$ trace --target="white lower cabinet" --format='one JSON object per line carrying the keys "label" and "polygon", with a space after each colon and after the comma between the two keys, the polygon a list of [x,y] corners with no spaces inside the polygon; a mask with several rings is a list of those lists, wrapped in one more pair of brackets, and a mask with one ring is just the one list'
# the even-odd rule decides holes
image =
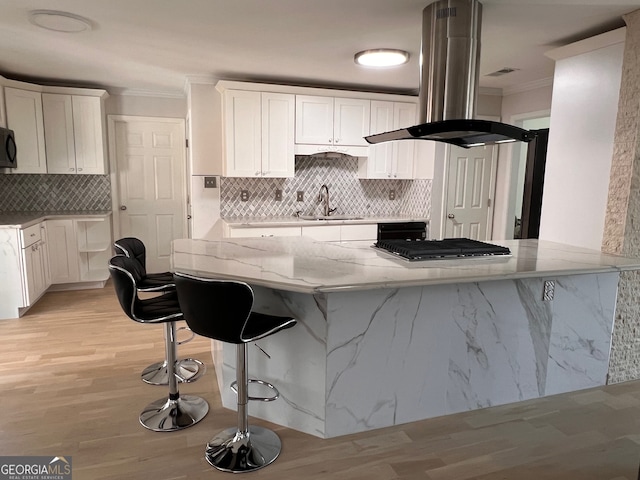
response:
{"label": "white lower cabinet", "polygon": [[25,229],[20,230],[23,248],[22,253],[23,271],[22,286],[24,297],[23,307],[28,307],[33,305],[42,295],[50,285],[50,281],[48,265],[49,260],[46,239],[45,223],[40,223]]}
{"label": "white lower cabinet", "polygon": [[375,240],[377,237],[377,223],[371,224],[329,224],[321,225],[309,224],[299,227],[295,226],[241,227],[227,225],[225,231],[225,237],[230,238],[253,237],[304,236],[321,241],[344,241]]}
{"label": "white lower cabinet", "polygon": [[302,227],[302,236],[311,238],[315,240],[324,241],[341,241],[341,225],[314,225],[312,226],[306,226]]}
{"label": "white lower cabinet", "polygon": [[48,262],[47,237],[44,223],[39,223],[26,228],[0,228],[0,280],[4,286],[0,293],[0,319],[15,318],[20,316],[41,297],[50,285]]}
{"label": "white lower cabinet", "polygon": [[352,225],[341,225],[341,241],[354,241],[369,240],[373,241],[377,240],[377,224],[356,224]]}
{"label": "white lower cabinet", "polygon": [[47,228],[49,235],[50,260],[52,284],[65,284],[83,282],[105,282],[109,276],[107,264],[111,254],[111,227],[109,218],[79,218],[71,219],[47,220]]}
{"label": "white lower cabinet", "polygon": [[256,237],[290,236],[301,236],[301,231],[300,227],[229,227],[226,234],[227,238]]}
{"label": "white lower cabinet", "polygon": [[47,230],[49,237],[49,245],[51,277],[52,284],[70,283],[80,281],[79,264],[79,256],[75,236],[74,221],[71,219],[47,220]]}

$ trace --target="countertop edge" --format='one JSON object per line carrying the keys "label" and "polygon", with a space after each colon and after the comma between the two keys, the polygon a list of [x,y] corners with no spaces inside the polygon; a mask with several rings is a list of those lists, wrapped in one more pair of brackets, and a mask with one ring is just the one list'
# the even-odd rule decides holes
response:
{"label": "countertop edge", "polygon": [[368,217],[364,216],[356,219],[334,219],[308,220],[291,216],[293,217],[260,217],[238,218],[222,218],[222,220],[229,228],[276,227],[299,226],[312,226],[335,225],[351,224],[358,225],[374,224],[386,222],[407,222],[420,221],[429,223],[429,219],[418,216],[378,216]]}
{"label": "countertop edge", "polygon": [[8,214],[4,215],[0,214],[0,228],[16,228],[20,229],[27,228],[43,221],[57,219],[95,218],[107,218],[112,215],[112,211],[107,211],[103,212],[71,212],[49,213],[35,213],[31,214],[27,212],[23,213]]}

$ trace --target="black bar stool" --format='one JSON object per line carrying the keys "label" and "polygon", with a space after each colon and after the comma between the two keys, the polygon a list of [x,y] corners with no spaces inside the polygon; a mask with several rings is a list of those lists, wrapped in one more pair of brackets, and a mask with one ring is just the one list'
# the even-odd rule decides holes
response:
{"label": "black bar stool", "polygon": [[[137,285],[138,291],[149,293],[175,291],[175,287],[172,272],[150,273],[146,272],[146,247],[140,239],[133,237],[125,237],[114,242],[114,249],[116,253],[133,259],[138,262],[136,270],[140,278]],[[201,361],[191,358],[183,358],[177,360],[175,371],[179,383],[190,383],[195,381],[206,371],[206,367]],[[145,368],[141,374],[141,379],[146,383],[157,385],[168,385],[169,377],[166,357],[163,361],[154,363]],[[186,340],[175,342],[178,346],[191,340],[193,335]],[[189,329],[186,327],[179,327],[177,331]]]}
{"label": "black bar stool", "polygon": [[[297,321],[292,318],[261,314],[252,311],[253,301],[253,292],[250,286],[243,282],[208,279],[179,273],[174,276],[179,301],[187,324],[197,334],[224,342],[236,344],[237,423],[236,427],[226,429],[220,432],[209,441],[205,450],[205,458],[214,467],[223,471],[237,473],[253,471],[266,466],[274,461],[281,451],[281,441],[275,432],[259,426],[249,426],[247,405],[249,400],[254,398],[248,396],[247,352],[246,344],[295,325]],[[278,395],[276,390],[276,396],[268,398],[255,398],[261,400],[274,400]],[[265,382],[256,381],[265,385],[273,387]]]}
{"label": "black bar stool", "polygon": [[177,294],[173,292],[147,299],[138,298],[137,282],[138,278],[136,260],[123,256],[115,256],[109,262],[109,268],[119,302],[123,310],[132,320],[142,323],[165,323],[165,340],[168,374],[169,396],[160,399],[148,405],[139,416],[140,423],[145,427],[154,431],[174,431],[189,427],[200,421],[207,414],[209,407],[206,401],[200,397],[189,395],[179,395],[175,371],[176,359],[176,333],[175,322],[184,318],[177,299]]}

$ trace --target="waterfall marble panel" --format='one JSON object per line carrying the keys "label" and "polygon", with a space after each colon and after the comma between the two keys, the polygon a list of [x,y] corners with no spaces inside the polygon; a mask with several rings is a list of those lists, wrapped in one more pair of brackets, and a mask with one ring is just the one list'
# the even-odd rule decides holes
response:
{"label": "waterfall marble panel", "polygon": [[[298,319],[299,325],[257,342],[259,348],[250,348],[249,376],[273,382],[282,394],[282,399],[271,403],[251,402],[251,415],[325,438],[390,426],[432,417],[530,399],[566,391],[605,385],[605,379],[618,273],[606,273],[556,277],[556,296],[550,303],[542,300],[543,279],[506,280],[321,294],[314,295],[256,288],[256,310],[274,314],[291,314]],[[216,358],[218,377],[225,386],[235,379],[235,346],[223,345],[223,363]],[[235,395],[221,386],[224,406],[235,409]]]}
{"label": "waterfall marble panel", "polygon": [[582,389],[606,384],[609,361],[611,341],[617,294],[618,274],[602,274],[600,275],[586,275],[560,278],[556,281],[554,301],[552,301],[554,322],[552,326],[545,394],[549,395]]}

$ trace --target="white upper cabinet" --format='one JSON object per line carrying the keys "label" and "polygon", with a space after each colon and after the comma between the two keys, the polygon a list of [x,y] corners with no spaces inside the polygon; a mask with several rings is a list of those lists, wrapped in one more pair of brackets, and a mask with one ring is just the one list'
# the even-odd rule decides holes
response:
{"label": "white upper cabinet", "polygon": [[[359,160],[359,178],[378,179],[413,179],[413,168],[415,156],[415,141],[403,141],[387,142],[370,146],[368,158]],[[415,125],[417,116],[417,105],[413,103],[393,102],[372,100],[371,105],[371,133],[375,134]]]}
{"label": "white upper cabinet", "polygon": [[47,173],[88,174],[103,174],[107,173],[104,151],[101,99],[99,97],[45,93],[42,96],[47,157]]}
{"label": "white upper cabinet", "polygon": [[4,87],[7,127],[14,131],[17,150],[17,168],[11,169],[11,173],[47,173],[42,102],[41,92]]}
{"label": "white upper cabinet", "polygon": [[369,135],[371,110],[371,100],[365,99],[301,95],[296,95],[296,122],[295,132],[296,154],[307,155],[326,151],[350,154],[354,156],[366,156],[368,152],[368,143],[364,140],[365,136]]}
{"label": "white upper cabinet", "polygon": [[223,167],[223,174],[228,177],[294,177],[294,153],[293,149],[294,121],[294,95],[278,93],[236,90],[224,90],[224,123],[225,161]]}

